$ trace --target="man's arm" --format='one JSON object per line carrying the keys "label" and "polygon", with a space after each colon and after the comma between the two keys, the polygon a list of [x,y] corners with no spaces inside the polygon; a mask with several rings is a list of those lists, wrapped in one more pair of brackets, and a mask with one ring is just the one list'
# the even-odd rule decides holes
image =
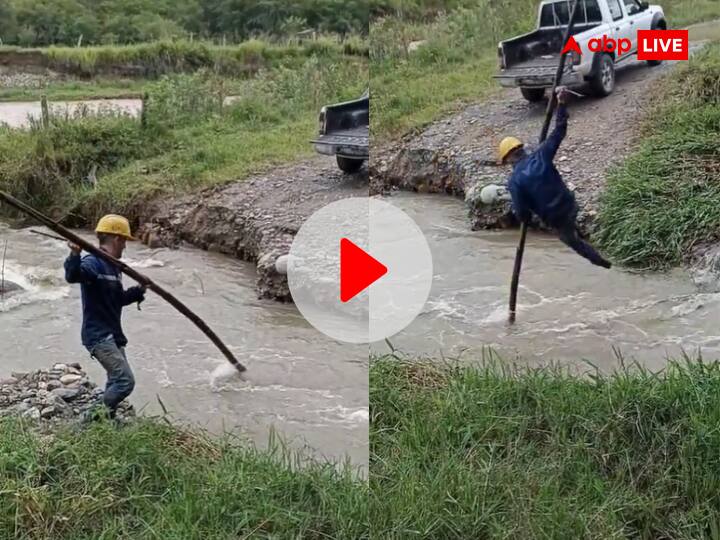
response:
{"label": "man's arm", "polygon": [[567,132],[567,127],[568,113],[566,105],[567,93],[563,87],[558,90],[558,106],[554,130],[542,144],[540,148],[540,151],[548,161],[552,161],[554,158],[560,145],[565,137]]}
{"label": "man's arm", "polygon": [[71,253],[66,259],[64,263],[65,273],[65,278],[68,283],[91,283],[95,281],[99,272],[97,267],[92,259],[87,259],[83,260],[80,255],[80,250],[71,247]]}
{"label": "man's arm", "polygon": [[567,124],[568,116],[567,109],[564,103],[558,105],[555,127],[553,131],[547,139],[542,144],[540,150],[548,161],[552,161],[558,151],[559,147],[566,135],[567,129]]}
{"label": "man's arm", "polygon": [[134,286],[123,291],[123,306],[127,306],[131,304],[136,302],[140,303],[140,302],[144,301],[146,288],[142,286]]}

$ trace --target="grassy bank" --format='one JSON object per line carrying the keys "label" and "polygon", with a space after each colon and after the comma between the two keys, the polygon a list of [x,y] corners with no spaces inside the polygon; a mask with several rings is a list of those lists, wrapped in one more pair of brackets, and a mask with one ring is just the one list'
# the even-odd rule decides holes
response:
{"label": "grassy bank", "polygon": [[690,254],[696,245],[719,240],[720,233],[720,44],[715,44],[677,69],[652,99],[656,106],[647,114],[638,150],[610,174],[607,189],[602,198],[597,239],[613,260],[626,265],[654,268],[663,268],[679,263]]}
{"label": "grassy bank", "polygon": [[186,432],[149,419],[118,429],[105,422],[88,428],[79,434],[71,430],[61,431],[50,441],[44,440],[18,421],[5,419],[0,422],[0,537],[22,539],[54,538],[72,540],[122,538],[130,540],[175,538],[204,540],[238,538],[368,538],[367,487],[348,467],[340,470],[331,464],[309,463],[298,469],[295,457],[277,447],[273,452],[262,452],[230,439],[214,440],[198,433]]}
{"label": "grassy bank", "polygon": [[[491,78],[497,68],[497,42],[530,30],[535,27],[538,3],[533,0],[513,0],[501,3],[472,0],[458,0],[446,3],[424,0],[398,3],[391,0],[376,0],[370,6],[375,15],[370,28],[371,73],[373,89],[373,134],[381,139],[397,136],[437,119],[466,103],[478,101],[499,89],[499,85]],[[697,22],[720,18],[720,3],[714,0],[672,0],[662,4],[672,27],[680,27]],[[411,52],[411,43],[425,41],[424,45]]]}
{"label": "grassy bank", "polygon": [[427,363],[381,358],[371,362],[371,511],[374,538],[514,538],[589,539],[666,538],[694,540],[720,537],[720,431],[720,364],[689,362],[671,365],[660,375],[629,368],[611,375],[582,377],[551,368],[515,372],[492,365],[481,367],[439,366]]}
{"label": "grassy bank", "polygon": [[[0,162],[0,187],[31,203],[60,217],[70,215],[74,225],[92,224],[103,213],[118,212],[136,219],[152,198],[180,195],[194,189],[241,179],[250,173],[315,153],[308,141],[316,134],[318,111],[322,105],[358,97],[367,86],[367,62],[361,58],[343,57],[333,61],[315,55],[298,64],[262,71],[252,78],[233,84],[208,72],[167,76],[145,88],[149,94],[145,127],[136,119],[108,114],[97,116],[87,115],[69,119],[55,118],[49,128],[36,127],[28,131],[0,130],[0,153],[7,158]],[[220,109],[221,98],[231,93],[238,93],[241,99]],[[95,186],[83,181],[95,165],[98,182]]]}
{"label": "grassy bank", "polygon": [[42,65],[59,72],[86,78],[121,74],[141,78],[154,78],[171,73],[188,73],[203,69],[209,69],[220,75],[237,77],[256,74],[259,70],[295,63],[311,56],[333,58],[344,55],[355,56],[365,56],[369,54],[367,41],[359,36],[350,36],[342,39],[335,36],[323,36],[314,40],[273,42],[255,39],[232,45],[223,46],[201,41],[171,40],[125,45],[81,47],[55,47],[34,49],[0,48],[0,57],[4,55],[12,59],[12,65],[19,67],[25,65]]}

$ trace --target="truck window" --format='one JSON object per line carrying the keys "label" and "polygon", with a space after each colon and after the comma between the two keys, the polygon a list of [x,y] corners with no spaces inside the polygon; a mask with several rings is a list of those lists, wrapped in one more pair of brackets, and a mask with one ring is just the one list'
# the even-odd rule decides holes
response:
{"label": "truck window", "polygon": [[642,11],[642,9],[638,1],[639,0],[624,0],[624,1],[628,15],[633,15],[638,13]]}
{"label": "truck window", "polygon": [[623,18],[624,15],[620,4],[620,0],[608,0],[608,4],[613,20],[616,21]]}
{"label": "truck window", "polygon": [[585,4],[587,16],[587,23],[598,22],[602,22],[602,13],[599,6],[597,0],[585,0]]}
{"label": "truck window", "polygon": [[[545,4],[542,9],[541,13],[540,22],[540,27],[546,27],[567,25],[569,16],[569,5],[566,0],[562,0],[557,2]],[[574,20],[575,24],[580,25],[588,23],[602,22],[602,14],[597,0],[582,0],[578,5]]]}

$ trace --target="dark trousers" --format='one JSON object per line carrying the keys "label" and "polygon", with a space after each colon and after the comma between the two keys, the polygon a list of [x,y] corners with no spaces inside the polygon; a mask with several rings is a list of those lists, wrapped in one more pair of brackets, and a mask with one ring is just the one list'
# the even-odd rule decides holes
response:
{"label": "dark trousers", "polygon": [[113,339],[98,343],[90,352],[92,356],[98,360],[105,370],[107,374],[107,381],[103,398],[103,402],[110,411],[111,416],[113,416],[119,404],[130,395],[134,388],[135,384],[134,376],[126,357],[124,348],[118,347]]}
{"label": "dark trousers", "polygon": [[578,254],[588,260],[593,264],[605,268],[611,268],[611,263],[603,258],[592,246],[580,237],[576,223],[576,212],[569,216],[566,221],[556,228],[560,240]]}

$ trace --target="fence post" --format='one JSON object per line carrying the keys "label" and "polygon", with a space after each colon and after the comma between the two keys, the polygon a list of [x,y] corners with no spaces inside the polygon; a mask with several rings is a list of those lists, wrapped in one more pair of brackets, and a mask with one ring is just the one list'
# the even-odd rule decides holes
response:
{"label": "fence post", "polygon": [[141,107],[140,123],[142,129],[146,129],[147,125],[147,113],[148,93],[143,91]]}
{"label": "fence post", "polygon": [[47,96],[43,94],[41,97],[41,104],[42,122],[43,128],[48,128],[50,123],[50,117]]}

